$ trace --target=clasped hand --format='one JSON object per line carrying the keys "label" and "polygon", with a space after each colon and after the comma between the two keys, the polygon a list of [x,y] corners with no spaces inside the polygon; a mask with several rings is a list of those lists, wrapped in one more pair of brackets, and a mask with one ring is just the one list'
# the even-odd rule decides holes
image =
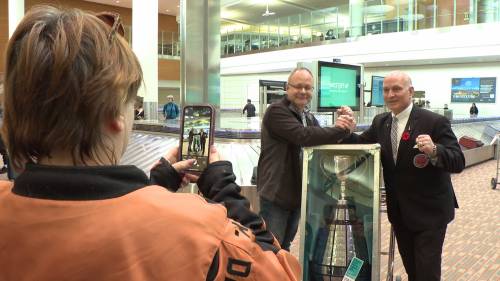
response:
{"label": "clasped hand", "polygon": [[353,112],[351,108],[347,106],[342,106],[341,108],[337,109],[337,114],[338,116],[336,121],[335,122],[335,127],[341,128],[347,130],[351,133],[353,133],[356,127],[356,121],[355,121]]}

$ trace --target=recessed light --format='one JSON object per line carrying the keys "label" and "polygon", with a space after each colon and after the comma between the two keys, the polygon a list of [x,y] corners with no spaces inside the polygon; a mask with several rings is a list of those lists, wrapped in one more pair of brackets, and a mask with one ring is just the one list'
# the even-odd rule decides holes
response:
{"label": "recessed light", "polygon": [[118,0],[116,0],[115,3],[120,3],[120,1]]}
{"label": "recessed light", "polygon": [[177,5],[177,8],[181,7],[179,6],[181,5]]}
{"label": "recessed light", "polygon": [[171,10],[166,9],[168,10],[165,10],[165,12],[169,12]]}

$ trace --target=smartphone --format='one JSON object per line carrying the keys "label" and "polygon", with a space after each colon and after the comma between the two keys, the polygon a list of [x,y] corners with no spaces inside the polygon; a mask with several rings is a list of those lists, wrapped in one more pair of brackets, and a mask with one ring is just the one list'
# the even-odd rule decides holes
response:
{"label": "smartphone", "polygon": [[214,136],[214,119],[215,111],[213,107],[209,105],[188,105],[183,108],[181,120],[181,128],[180,143],[179,147],[180,151],[179,156],[179,160],[195,159],[196,160],[194,164],[188,171],[196,173],[201,173],[207,166],[209,162],[209,147],[213,144]]}

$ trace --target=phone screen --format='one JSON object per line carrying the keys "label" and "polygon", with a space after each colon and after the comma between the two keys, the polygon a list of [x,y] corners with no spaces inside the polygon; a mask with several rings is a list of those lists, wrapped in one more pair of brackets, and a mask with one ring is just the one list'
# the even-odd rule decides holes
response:
{"label": "phone screen", "polygon": [[209,148],[212,141],[212,135],[213,133],[212,128],[213,108],[209,106],[186,106],[183,110],[183,122],[181,148],[181,160],[196,159],[196,161],[190,170],[201,172],[207,167],[208,163]]}

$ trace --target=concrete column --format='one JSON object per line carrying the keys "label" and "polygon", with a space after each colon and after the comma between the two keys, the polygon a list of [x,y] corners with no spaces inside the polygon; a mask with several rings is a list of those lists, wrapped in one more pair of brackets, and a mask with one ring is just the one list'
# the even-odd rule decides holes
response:
{"label": "concrete column", "polygon": [[25,12],[24,9],[25,9],[24,0],[8,0],[8,22],[9,38],[11,37],[15,30],[17,26],[23,17]]}
{"label": "concrete column", "polygon": [[408,26],[408,30],[406,31],[413,31],[415,28],[415,17],[416,19],[415,12],[415,0],[408,0],[408,21],[407,19]]}
{"label": "concrete column", "polygon": [[362,36],[363,34],[364,18],[364,7],[363,0],[351,0],[349,1],[350,11],[350,22],[351,30],[350,35],[351,37]]}
{"label": "concrete column", "polygon": [[199,0],[193,1],[181,0],[180,7],[181,19],[180,23],[181,41],[181,63],[180,67],[181,71],[181,105],[207,103],[211,104],[217,108],[220,106],[220,0]]}
{"label": "concrete column", "polygon": [[158,120],[158,0],[152,0],[144,1],[132,0],[132,47],[140,62],[144,77],[144,83],[139,90],[138,95],[144,97],[145,120]]}

